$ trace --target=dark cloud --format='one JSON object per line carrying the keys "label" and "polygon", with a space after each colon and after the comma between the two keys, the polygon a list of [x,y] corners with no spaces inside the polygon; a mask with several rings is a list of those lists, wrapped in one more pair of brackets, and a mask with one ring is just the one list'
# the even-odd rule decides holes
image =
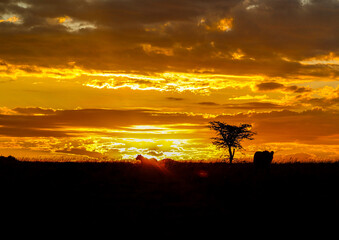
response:
{"label": "dark cloud", "polygon": [[256,85],[257,89],[260,91],[270,91],[278,89],[284,88],[284,85],[279,83],[271,82],[264,82],[266,83],[261,83]]}
{"label": "dark cloud", "polygon": [[184,98],[174,97],[168,97],[165,99],[176,101],[180,101],[184,100]]}
{"label": "dark cloud", "polygon": [[[98,0],[88,1],[53,1],[34,0],[30,1],[1,1],[0,6],[0,14],[13,14],[21,20],[16,23],[0,22],[0,58],[12,63],[47,66],[66,66],[69,61],[74,61],[79,66],[96,69],[113,70],[161,72],[166,71],[186,71],[198,68],[213,68],[216,73],[239,74],[261,74],[269,76],[282,76],[286,77],[298,75],[325,76],[332,78],[338,76],[338,69],[319,64],[315,65],[305,65],[297,62],[304,59],[332,53],[338,54],[339,25],[338,16],[339,2],[333,0],[315,1],[302,5],[300,0],[266,0],[258,1],[232,0],[228,1],[216,0],[206,1],[198,0],[171,0],[159,1],[155,0],[105,1]],[[213,28],[222,18],[233,18],[232,31],[219,31]],[[70,17],[71,25],[51,23],[51,18]],[[141,45],[148,44],[158,50],[147,52]],[[240,49],[243,54],[242,58],[234,59],[233,55]],[[172,54],[166,55],[164,49],[170,49]]]}
{"label": "dark cloud", "polygon": [[229,104],[225,104],[222,106],[226,109],[240,109],[251,110],[270,109],[286,109],[290,107],[267,102],[248,102],[246,103],[241,103]]}
{"label": "dark cloud", "polygon": [[309,88],[303,87],[299,87],[294,85],[292,86],[287,86],[285,87],[285,91],[290,91],[296,93],[302,93],[309,92],[313,91]]}
{"label": "dark cloud", "polygon": [[320,107],[325,109],[328,108],[335,107],[339,107],[339,96],[328,97],[316,98],[309,97],[297,96],[296,100],[300,102],[300,103],[309,104],[313,106],[314,107]]}
{"label": "dark cloud", "polygon": [[287,86],[283,84],[274,82],[264,82],[256,85],[257,90],[260,91],[274,91],[278,90],[297,93],[311,92],[311,89],[309,88],[303,87],[299,87],[295,85],[289,86]]}
{"label": "dark cloud", "polygon": [[36,107],[34,108],[15,108],[12,110],[20,114],[52,114],[56,111],[52,109],[45,109]]}
{"label": "dark cloud", "polygon": [[220,104],[213,102],[200,102],[197,104],[201,105],[208,106],[219,106]]}

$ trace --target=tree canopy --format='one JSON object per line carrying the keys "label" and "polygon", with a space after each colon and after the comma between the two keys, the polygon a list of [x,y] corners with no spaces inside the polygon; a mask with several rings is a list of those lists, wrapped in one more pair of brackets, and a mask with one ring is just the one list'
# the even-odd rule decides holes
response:
{"label": "tree canopy", "polygon": [[238,126],[231,125],[218,121],[213,121],[209,123],[209,127],[216,132],[217,136],[212,138],[212,143],[218,147],[219,148],[223,149],[228,150],[229,160],[231,164],[233,160],[236,148],[237,149],[242,149],[241,141],[245,139],[251,140],[255,139],[253,137],[256,133],[250,130],[252,126],[253,125],[247,124],[241,124]]}

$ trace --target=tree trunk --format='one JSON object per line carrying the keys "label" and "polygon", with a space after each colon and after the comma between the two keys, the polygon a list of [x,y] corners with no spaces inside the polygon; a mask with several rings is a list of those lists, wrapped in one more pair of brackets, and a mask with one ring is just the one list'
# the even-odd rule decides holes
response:
{"label": "tree trunk", "polygon": [[234,157],[235,149],[233,149],[233,153],[231,147],[229,147],[229,160],[231,165]]}

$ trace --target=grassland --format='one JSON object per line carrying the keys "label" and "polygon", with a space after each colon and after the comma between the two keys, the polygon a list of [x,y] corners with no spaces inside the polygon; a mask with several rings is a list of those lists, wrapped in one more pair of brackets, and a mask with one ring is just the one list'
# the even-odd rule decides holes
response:
{"label": "grassland", "polygon": [[38,224],[110,224],[157,223],[168,223],[185,224],[194,222],[201,223],[225,223],[232,220],[241,223],[255,220],[259,216],[271,220],[287,218],[294,221],[321,221],[337,217],[339,205],[338,181],[339,177],[339,163],[296,163],[272,164],[270,171],[255,172],[251,163],[226,164],[222,163],[209,163],[175,162],[161,168],[123,162],[99,163],[89,163],[23,162],[13,161],[0,164],[0,177],[2,216],[13,222],[26,222],[34,220]]}

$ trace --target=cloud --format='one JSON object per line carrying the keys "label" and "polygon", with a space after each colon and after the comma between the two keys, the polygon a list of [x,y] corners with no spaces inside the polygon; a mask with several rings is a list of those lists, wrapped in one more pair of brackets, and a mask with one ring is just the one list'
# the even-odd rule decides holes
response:
{"label": "cloud", "polygon": [[[89,133],[96,134],[100,134],[113,136],[124,130],[124,127],[143,125],[155,125],[180,124],[186,121],[187,114],[171,113],[163,113],[158,111],[141,109],[133,110],[119,110],[97,109],[61,110],[57,110],[34,108],[15,108],[13,113],[9,115],[0,115],[0,135],[4,136],[43,137],[60,137],[88,135]],[[199,124],[205,120],[200,116],[191,116],[189,122]],[[119,130],[116,132],[107,132],[108,129]],[[138,131],[138,129],[131,129],[132,132]],[[149,133],[139,133],[146,136]],[[158,133],[160,138],[161,132]],[[121,132],[120,135],[125,133]],[[154,129],[150,129],[152,132]]]}
{"label": "cloud", "polygon": [[333,108],[338,109],[339,105],[339,96],[318,97],[300,96],[299,96],[295,99],[300,103],[309,105],[313,107],[320,107],[325,109],[328,108]]}
{"label": "cloud", "polygon": [[15,111],[17,113],[22,114],[26,114],[30,115],[35,114],[52,114],[56,111],[53,109],[45,109],[36,107],[34,108],[14,108],[13,111]]}
{"label": "cloud", "polygon": [[39,78],[72,79],[84,75],[96,75],[91,71],[86,71],[75,66],[71,62],[67,62],[67,67],[57,68],[53,68],[34,65],[20,64],[11,64],[1,59],[0,60],[0,77],[4,77],[12,79],[16,79],[19,77],[34,77]]}
{"label": "cloud", "polygon": [[[163,91],[182,92],[189,91],[204,94],[209,94],[212,90],[223,89],[229,87],[244,87],[249,85],[256,80],[262,78],[259,76],[241,76],[205,73],[189,73],[166,72],[162,73],[155,73],[150,76],[141,74],[128,74],[112,73],[104,75],[111,78],[105,79],[94,79],[86,82],[82,85],[85,86],[100,89],[106,88],[107,89],[114,89],[129,88],[135,90],[150,90]],[[95,73],[91,75],[95,76]]]}
{"label": "cloud", "polygon": [[337,62],[331,63],[331,67],[324,63],[304,64],[310,60],[329,55],[338,56],[337,39],[339,38],[337,12],[339,5],[337,1],[313,1],[308,4],[301,4],[301,0],[277,1],[253,1],[241,0],[221,1],[217,0],[205,1],[184,0],[179,3],[175,0],[156,1],[151,0],[111,1],[92,0],[94,1],[77,1],[48,2],[40,1],[27,2],[7,1],[0,3],[0,13],[15,16],[21,20],[13,24],[7,18],[1,23],[0,58],[11,64],[51,67],[67,67],[67,63],[71,61],[84,69],[119,71],[139,71],[157,73],[166,71],[177,72],[190,72],[201,69],[213,69],[214,73],[234,75],[257,75],[271,77],[290,77],[309,76],[322,78],[337,79],[339,70]]}
{"label": "cloud", "polygon": [[184,98],[174,97],[168,97],[165,99],[176,101],[180,101],[184,100]]}
{"label": "cloud", "polygon": [[255,96],[247,94],[247,95],[235,97],[229,98],[229,100],[246,100],[261,99],[268,99],[268,97],[265,93],[265,95],[255,95]]}
{"label": "cloud", "polygon": [[210,106],[219,106],[220,104],[213,102],[200,102],[197,104],[201,105]]}
{"label": "cloud", "polygon": [[57,150],[54,152],[60,153],[64,153],[78,155],[82,155],[87,156],[93,158],[102,158],[105,156],[102,154],[97,152],[87,151],[86,149],[82,148],[73,148],[71,149]]}
{"label": "cloud", "polygon": [[[53,137],[88,136],[89,133],[106,135],[108,130],[112,130],[126,134],[145,136],[150,134],[148,130],[156,134],[159,130],[159,135],[168,128],[173,130],[168,132],[173,137],[173,131],[178,131],[177,136],[181,134],[193,134],[194,132],[202,130],[201,126],[205,126],[210,120],[221,120],[231,123],[244,122],[253,123],[258,133],[268,141],[293,141],[297,139],[310,141],[318,138],[322,136],[329,136],[335,134],[339,134],[337,120],[339,116],[337,111],[329,110],[327,111],[319,109],[297,112],[286,110],[278,111],[281,106],[271,106],[270,104],[253,102],[243,104],[222,106],[228,108],[239,108],[250,109],[255,108],[272,108],[276,107],[276,111],[260,113],[244,113],[232,115],[221,115],[214,117],[205,118],[200,115],[193,115],[189,113],[163,113],[158,111],[141,109],[133,110],[82,109],[76,110],[59,110],[41,115],[4,115],[0,115],[0,134],[4,136],[27,137],[32,136]],[[188,132],[180,133],[183,129]],[[170,128],[163,126],[173,126]]]}
{"label": "cloud", "polygon": [[7,22],[11,23],[15,23],[19,21],[19,18],[15,16],[11,16],[13,17],[10,17],[6,19],[0,19],[0,23]]}
{"label": "cloud", "polygon": [[255,87],[257,90],[258,91],[274,91],[278,90],[287,92],[300,93],[310,92],[313,91],[309,88],[305,87],[299,87],[295,85],[287,86],[283,84],[275,82],[264,82],[256,85]]}
{"label": "cloud", "polygon": [[278,89],[284,88],[284,85],[279,83],[273,82],[264,82],[266,83],[261,83],[256,85],[256,87],[257,87],[259,91],[270,91]]}
{"label": "cloud", "polygon": [[248,102],[246,103],[239,103],[229,104],[225,104],[222,106],[226,109],[246,109],[250,110],[267,109],[286,109],[290,107],[268,102]]}
{"label": "cloud", "polygon": [[332,138],[329,136],[333,136],[331,141],[326,141],[326,144],[338,144],[339,128],[336,122],[339,115],[338,111],[326,111],[319,109],[314,109],[300,112],[296,112],[288,110],[276,111],[264,113],[239,114],[232,116],[219,116],[215,119],[231,123],[245,122],[254,124],[254,129],[258,134],[256,137],[257,144],[267,142],[265,143],[274,142],[278,143],[289,142],[296,142],[306,144],[324,144],[324,138]]}
{"label": "cloud", "polygon": [[[286,109],[290,108],[290,106],[277,104],[276,103],[266,102],[242,102],[222,104],[217,103],[213,102],[199,102],[198,104],[203,106],[212,107],[216,107],[225,109],[229,109],[248,110],[267,110],[282,109]],[[250,98],[245,98],[241,99],[242,98],[236,100],[247,100]]]}
{"label": "cloud", "polygon": [[[317,109],[298,112],[278,109],[274,111],[258,113],[251,111],[247,113],[229,114],[222,114],[215,116],[205,116],[189,113],[163,113],[159,111],[141,109],[121,110],[96,109],[58,110],[36,115],[36,111],[29,109],[20,113],[13,110],[10,115],[0,115],[0,140],[3,148],[22,149],[37,151],[46,151],[87,156],[97,158],[104,156],[110,156],[118,158],[134,158],[135,154],[142,153],[167,157],[180,156],[186,159],[199,158],[196,154],[202,154],[204,158],[217,154],[210,146],[210,138],[214,135],[207,127],[209,121],[221,121],[231,124],[248,123],[253,125],[253,130],[257,133],[255,140],[245,143],[251,150],[270,146],[274,150],[291,154],[297,146],[302,146],[305,150],[309,145],[313,149],[319,148],[319,155],[327,150],[335,154],[339,139],[339,128],[337,122],[339,115],[338,111]],[[258,107],[257,102],[252,105],[228,106],[249,108]]]}
{"label": "cloud", "polygon": [[157,152],[153,150],[149,151],[148,150],[147,154],[155,157],[159,157],[163,156],[163,153],[161,152]]}
{"label": "cloud", "polygon": [[296,93],[302,93],[309,92],[313,91],[309,88],[305,87],[299,87],[294,85],[292,86],[287,86],[283,89],[286,91],[290,91]]}
{"label": "cloud", "polygon": [[17,137],[54,137],[58,138],[63,137],[70,137],[73,135],[65,131],[55,130],[49,130],[37,128],[33,128],[25,127],[23,122],[21,122],[20,126],[12,127],[0,126],[0,136]]}

